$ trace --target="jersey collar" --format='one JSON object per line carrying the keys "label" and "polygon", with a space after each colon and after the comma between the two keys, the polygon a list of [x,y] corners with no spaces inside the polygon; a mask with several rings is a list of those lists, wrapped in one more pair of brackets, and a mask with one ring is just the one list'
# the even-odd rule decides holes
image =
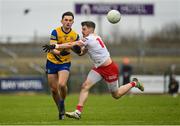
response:
{"label": "jersey collar", "polygon": [[66,34],[70,33],[72,30],[71,28],[69,32],[65,32],[62,26],[61,29],[65,34]]}

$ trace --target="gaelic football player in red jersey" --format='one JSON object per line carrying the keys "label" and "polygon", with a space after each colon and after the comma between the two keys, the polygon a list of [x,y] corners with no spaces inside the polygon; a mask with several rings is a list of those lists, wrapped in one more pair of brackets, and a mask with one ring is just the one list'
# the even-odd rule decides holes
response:
{"label": "gaelic football player in red jersey", "polygon": [[52,48],[70,48],[77,44],[77,45],[81,46],[81,53],[78,55],[83,55],[87,52],[94,65],[94,66],[90,71],[88,74],[86,79],[82,85],[79,97],[79,100],[75,111],[71,112],[66,112],[66,116],[72,118],[79,119],[81,118],[81,114],[83,110],[83,106],[85,105],[86,100],[87,100],[90,88],[94,86],[96,83],[102,79],[104,79],[108,86],[109,90],[111,93],[113,98],[117,99],[126,94],[131,88],[135,87],[141,90],[141,91],[145,91],[144,90],[143,84],[140,83],[137,78],[133,78],[133,81],[125,85],[119,87],[118,81],[119,73],[118,65],[111,59],[110,54],[100,36],[99,36],[94,33],[95,27],[95,23],[91,21],[85,21],[81,23],[82,27],[82,29],[83,39],[73,43],[69,44],[57,44]]}

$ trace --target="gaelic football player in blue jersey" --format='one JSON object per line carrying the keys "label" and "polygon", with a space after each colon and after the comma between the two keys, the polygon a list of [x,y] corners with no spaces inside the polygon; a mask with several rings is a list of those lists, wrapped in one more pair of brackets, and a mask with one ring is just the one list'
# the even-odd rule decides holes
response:
{"label": "gaelic football player in blue jersey", "polygon": [[[71,54],[70,49],[53,49],[52,51],[48,52],[47,57],[46,69],[48,80],[48,81],[52,95],[58,109],[59,113],[59,118],[60,120],[64,119],[65,111],[65,100],[67,92],[67,82],[69,77],[69,73],[71,64]],[[53,44],[57,44],[70,43],[79,39],[79,35],[71,28],[73,23],[74,23],[74,16],[72,12],[64,12],[62,16],[62,21],[61,19],[62,26],[56,28],[52,31],[50,39],[50,45]]]}

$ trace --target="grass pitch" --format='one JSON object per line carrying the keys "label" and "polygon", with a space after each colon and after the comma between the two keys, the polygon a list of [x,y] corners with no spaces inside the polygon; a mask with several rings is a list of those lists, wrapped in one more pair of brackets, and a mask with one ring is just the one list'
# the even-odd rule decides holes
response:
{"label": "grass pitch", "polygon": [[[113,124],[119,125],[123,124],[124,125],[129,125],[133,124],[140,125],[165,125],[163,124],[170,125],[180,125],[180,97],[174,98],[168,95],[127,95],[118,100],[113,99],[110,94],[98,95],[90,94],[87,102],[81,119],[80,120],[76,120],[68,118],[65,118],[65,120],[58,120],[57,115],[57,110],[51,96],[49,95],[31,95],[33,96],[25,95],[0,95],[0,125],[5,125],[3,124],[12,125],[60,125],[64,124],[69,125],[115,125]],[[66,103],[66,110],[70,111],[74,110],[78,99],[78,95],[72,94],[67,96]]]}

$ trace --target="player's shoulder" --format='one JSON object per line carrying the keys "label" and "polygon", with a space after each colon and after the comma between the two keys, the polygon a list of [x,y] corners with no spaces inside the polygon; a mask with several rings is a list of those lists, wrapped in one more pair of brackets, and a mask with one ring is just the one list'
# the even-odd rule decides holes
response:
{"label": "player's shoulder", "polygon": [[85,38],[88,40],[94,40],[98,38],[100,36],[98,36],[94,34],[91,34]]}
{"label": "player's shoulder", "polygon": [[60,30],[60,27],[55,27],[57,28],[53,28],[51,31],[51,34],[57,34],[58,30]]}
{"label": "player's shoulder", "polygon": [[51,32],[51,39],[57,39],[57,33],[56,29],[53,29]]}
{"label": "player's shoulder", "polygon": [[53,29],[57,32],[62,32],[62,28],[61,27],[57,27]]}

